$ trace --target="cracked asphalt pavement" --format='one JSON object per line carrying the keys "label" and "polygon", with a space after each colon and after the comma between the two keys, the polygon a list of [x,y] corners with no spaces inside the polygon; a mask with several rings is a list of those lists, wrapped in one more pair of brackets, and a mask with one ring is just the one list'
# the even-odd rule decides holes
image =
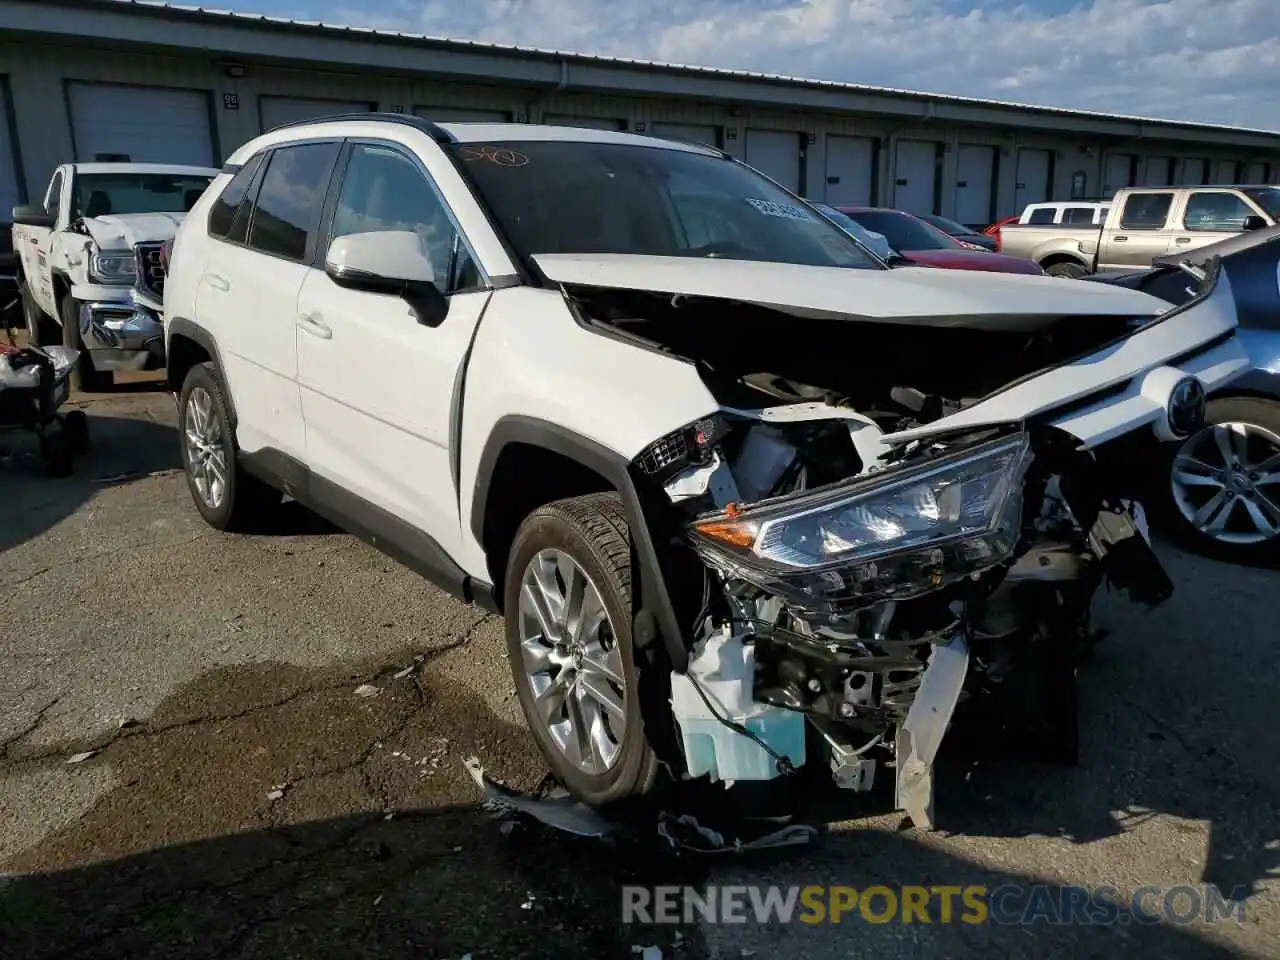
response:
{"label": "cracked asphalt pavement", "polygon": [[[668,957],[772,957],[1060,956],[1273,957],[1280,955],[1280,739],[1275,700],[1280,673],[1275,571],[1223,565],[1160,546],[1179,592],[1151,614],[1104,596],[1098,618],[1112,633],[1083,677],[1083,763],[1075,769],[949,757],[940,773],[936,833],[902,830],[882,791],[850,798],[802,790],[804,815],[831,826],[813,847],[761,856],[675,857],[569,837],[527,824],[508,832],[485,810],[461,760],[472,754],[507,785],[532,790],[547,772],[525,732],[506,663],[500,621],[454,602],[396,564],[290,504],[270,535],[222,536],[201,524],[178,471],[172,401],[137,384],[114,394],[75,398],[89,413],[94,445],[71,479],[45,480],[26,439],[0,438],[0,745],[0,958],[18,960],[65,958],[382,958],[631,957],[635,946],[656,945]],[[1144,885],[1214,884],[1247,892],[1244,922],[1029,926],[899,923],[629,926],[620,921],[623,884],[892,884],[1114,886],[1125,897]]]}

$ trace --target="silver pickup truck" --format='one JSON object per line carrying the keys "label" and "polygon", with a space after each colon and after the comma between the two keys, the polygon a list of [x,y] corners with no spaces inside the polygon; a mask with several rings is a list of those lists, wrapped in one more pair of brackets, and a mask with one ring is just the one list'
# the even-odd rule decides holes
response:
{"label": "silver pickup truck", "polygon": [[1280,186],[1208,186],[1200,187],[1135,187],[1120,189],[1113,198],[1106,220],[1101,225],[1011,224],[1000,228],[1000,252],[1036,261],[1048,274],[1076,278],[1095,272],[1148,268],[1155,257],[1208,245],[1249,230],[1275,225],[1280,219]]}

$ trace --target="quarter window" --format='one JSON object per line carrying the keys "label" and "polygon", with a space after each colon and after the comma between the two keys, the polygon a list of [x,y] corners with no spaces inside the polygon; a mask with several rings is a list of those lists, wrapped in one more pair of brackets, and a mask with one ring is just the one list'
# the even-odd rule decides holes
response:
{"label": "quarter window", "polygon": [[1063,213],[1062,223],[1075,224],[1080,223],[1087,224],[1093,224],[1094,220],[1095,212],[1094,208],[1066,208]]}
{"label": "quarter window", "polygon": [[302,144],[278,148],[271,153],[257,198],[249,231],[248,245],[253,249],[272,255],[296,261],[305,260],[312,246],[320,221],[330,178],[340,147],[339,142]]}
{"label": "quarter window", "polygon": [[1188,200],[1184,217],[1184,227],[1190,231],[1208,231],[1231,232],[1242,230],[1247,217],[1257,213],[1235,194],[1214,192],[1196,192],[1191,194]]}
{"label": "quarter window", "polygon": [[211,236],[240,242],[245,239],[249,208],[252,203],[252,186],[263,161],[264,154],[258,154],[250,159],[234,176],[211,205],[208,223],[208,231]]}
{"label": "quarter window", "polygon": [[1132,193],[1127,198],[1121,215],[1120,224],[1124,229],[1140,229],[1159,230],[1165,227],[1169,210],[1172,203],[1173,193]]}
{"label": "quarter window", "polygon": [[443,201],[418,165],[400,151],[390,146],[366,143],[353,146],[334,213],[333,238],[375,232],[404,231],[416,234],[433,269],[435,285],[444,293],[453,293],[482,286],[482,280],[474,258],[453,222]]}

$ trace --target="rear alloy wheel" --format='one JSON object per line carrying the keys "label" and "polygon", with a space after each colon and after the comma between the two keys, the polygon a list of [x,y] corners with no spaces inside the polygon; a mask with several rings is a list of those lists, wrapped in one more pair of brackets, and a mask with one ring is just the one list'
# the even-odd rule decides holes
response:
{"label": "rear alloy wheel", "polygon": [[223,388],[213,363],[196,364],[186,375],[179,398],[179,425],[183,466],[195,505],[207,523],[219,530],[248,532],[259,525],[268,511],[281,503],[282,494],[242,470]]}
{"label": "rear alloy wheel", "polygon": [[634,658],[631,635],[632,610],[629,527],[617,494],[595,494],[560,501],[539,508],[522,523],[512,547],[505,590],[506,629],[509,656],[520,702],[537,744],[556,777],[579,799],[598,807],[647,793],[656,782],[659,764],[646,738],[639,697],[639,669]]}
{"label": "rear alloy wheel", "polygon": [[1082,265],[1073,261],[1063,261],[1044,267],[1046,275],[1074,279],[1081,279],[1087,275],[1087,269]]}
{"label": "rear alloy wheel", "polygon": [[1202,548],[1226,559],[1249,560],[1280,551],[1280,403],[1255,397],[1233,397],[1209,402],[1205,427],[1178,446],[1170,464],[1169,485],[1176,520],[1185,536]]}

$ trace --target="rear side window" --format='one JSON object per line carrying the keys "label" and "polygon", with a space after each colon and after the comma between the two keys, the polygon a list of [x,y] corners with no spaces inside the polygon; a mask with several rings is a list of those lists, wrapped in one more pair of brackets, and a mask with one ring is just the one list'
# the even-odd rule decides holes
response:
{"label": "rear side window", "polygon": [[1046,225],[1055,223],[1055,208],[1039,208],[1032,211],[1027,222],[1034,225]]}
{"label": "rear side window", "polygon": [[243,225],[247,223],[247,212],[252,200],[250,188],[263,162],[264,154],[258,154],[250,159],[235,175],[211,205],[208,222],[209,235],[217,238],[244,241],[244,227],[240,226],[238,238],[230,236],[238,211],[244,211],[246,216],[240,218]]}
{"label": "rear side window", "polygon": [[1062,222],[1072,224],[1094,224],[1095,209],[1081,207],[1079,208],[1066,208],[1063,213]]}
{"label": "rear side window", "polygon": [[1173,193],[1133,193],[1128,196],[1121,214],[1120,225],[1127,229],[1164,229],[1173,198]]}
{"label": "rear side window", "polygon": [[253,249],[278,257],[298,261],[305,260],[313,244],[320,222],[331,175],[341,144],[334,142],[303,144],[278,148],[271,153],[257,198],[249,233],[248,245]]}

